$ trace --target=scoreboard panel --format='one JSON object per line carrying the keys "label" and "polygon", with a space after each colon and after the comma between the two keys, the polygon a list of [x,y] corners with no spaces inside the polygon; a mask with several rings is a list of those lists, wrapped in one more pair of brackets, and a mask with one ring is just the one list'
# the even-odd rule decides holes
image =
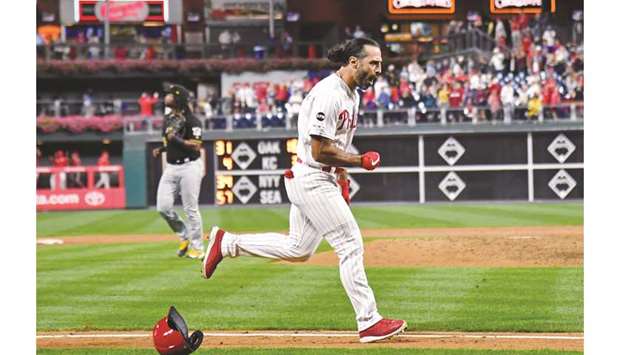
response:
{"label": "scoreboard panel", "polygon": [[[370,150],[377,150],[382,155],[382,164],[372,172],[358,167],[349,168],[352,202],[393,201],[409,202],[498,200],[583,199],[583,130],[551,130],[527,132],[470,132],[379,136],[363,135],[354,138],[352,151],[360,153]],[[296,164],[297,137],[281,136],[276,138],[220,139],[205,141],[205,157],[206,169],[200,196],[200,204],[289,204],[284,184],[283,172]],[[150,175],[148,183],[149,203],[154,205],[157,183],[162,172],[162,162],[148,154]]]}
{"label": "scoreboard panel", "polygon": [[[214,140],[213,147],[215,166],[214,177],[215,199],[214,203],[219,205],[234,204],[274,204],[289,203],[284,184],[283,172],[297,163],[296,151],[298,139],[291,137],[286,138],[264,139]],[[350,168],[351,198],[366,201],[382,201],[388,199],[418,201],[418,175],[415,171],[395,172],[368,172],[360,168]],[[409,136],[386,139],[379,137],[358,137],[354,139],[352,150],[356,152],[364,152],[370,150],[378,150],[382,155],[382,167],[416,166],[418,162],[418,138]],[[404,187],[407,191],[403,192]]]}
{"label": "scoreboard panel", "polygon": [[283,170],[290,168],[297,160],[296,150],[297,138],[278,138],[276,139],[220,140],[213,141],[213,151],[215,158],[215,203],[219,205],[234,204],[279,204],[288,202],[284,186]]}

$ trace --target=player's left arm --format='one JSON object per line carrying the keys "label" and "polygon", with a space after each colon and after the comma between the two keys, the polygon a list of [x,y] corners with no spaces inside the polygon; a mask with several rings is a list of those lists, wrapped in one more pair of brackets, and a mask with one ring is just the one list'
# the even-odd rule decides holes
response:
{"label": "player's left arm", "polygon": [[188,144],[190,145],[192,149],[199,151],[202,147],[203,143],[202,137],[202,133],[203,131],[199,120],[193,118],[192,123],[189,127],[191,131],[190,136],[191,136],[188,140]]}
{"label": "player's left arm", "polygon": [[191,131],[189,139],[185,139],[178,134],[181,130],[170,129],[167,133],[166,137],[170,143],[175,144],[181,148],[189,151],[190,150],[199,151],[202,146],[202,129],[199,124],[199,122],[195,123],[196,122],[189,123],[186,120],[185,123]]}

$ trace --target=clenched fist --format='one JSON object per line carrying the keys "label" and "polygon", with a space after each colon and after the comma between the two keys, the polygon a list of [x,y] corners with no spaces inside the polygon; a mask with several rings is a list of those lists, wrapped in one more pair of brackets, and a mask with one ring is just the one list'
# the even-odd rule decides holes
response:
{"label": "clenched fist", "polygon": [[367,170],[373,170],[379,165],[380,161],[380,155],[378,152],[372,151],[368,151],[370,152],[367,152],[362,155],[361,164],[362,167]]}

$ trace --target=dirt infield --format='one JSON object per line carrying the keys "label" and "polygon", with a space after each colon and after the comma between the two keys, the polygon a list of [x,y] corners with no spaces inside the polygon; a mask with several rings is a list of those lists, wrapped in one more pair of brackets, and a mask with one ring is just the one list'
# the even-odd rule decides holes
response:
{"label": "dirt infield", "polygon": [[[375,240],[365,244],[364,264],[368,266],[403,267],[536,267],[579,266],[583,265],[583,231],[581,227],[519,227],[517,228],[476,228],[395,230],[388,234],[372,230],[364,231],[365,236],[382,236],[390,239]],[[331,251],[315,254],[307,263],[317,265],[338,265],[338,260],[334,252]]]}
{"label": "dirt infield", "polygon": [[[406,267],[532,267],[577,266],[583,265],[583,226],[541,226],[534,227],[447,228],[389,229],[368,229],[361,231],[364,237],[382,239],[366,242],[364,262],[367,266]],[[172,235],[96,235],[94,236],[59,237],[52,239],[40,239],[39,242],[60,243],[68,245],[79,244],[153,243],[176,241]],[[337,266],[339,262],[332,250],[315,255],[304,264]]]}
{"label": "dirt infield", "polygon": [[[356,349],[378,347],[387,348],[462,348],[477,349],[530,350],[551,349],[567,351],[583,351],[583,333],[563,333],[559,334],[539,333],[469,333],[407,332],[389,340],[373,344],[360,344],[356,333],[349,332],[328,332],[306,331],[289,332],[277,331],[256,331],[238,332],[206,332],[202,348],[237,348],[241,347],[264,348],[348,348]],[[149,332],[97,332],[79,333],[37,333],[37,347],[42,348],[151,348],[153,343]]]}

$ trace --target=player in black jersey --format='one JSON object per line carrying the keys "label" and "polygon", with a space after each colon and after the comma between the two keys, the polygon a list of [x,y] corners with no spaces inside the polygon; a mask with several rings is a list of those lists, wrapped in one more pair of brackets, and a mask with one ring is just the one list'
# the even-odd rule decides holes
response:
{"label": "player in black jersey", "polygon": [[[167,165],[159,182],[157,194],[157,210],[180,239],[180,244],[176,254],[180,257],[186,256],[191,258],[200,259],[204,258],[204,246],[202,238],[202,221],[198,205],[201,182],[204,175],[204,166],[199,154],[202,146],[202,124],[193,114],[189,104],[190,94],[188,90],[179,85],[171,85],[166,91],[164,102],[166,109],[162,131],[163,146],[153,150],[153,156],[157,158],[161,154],[165,152]],[[177,194],[181,196],[182,204],[187,217],[187,222],[183,221],[173,208],[175,198]]]}

